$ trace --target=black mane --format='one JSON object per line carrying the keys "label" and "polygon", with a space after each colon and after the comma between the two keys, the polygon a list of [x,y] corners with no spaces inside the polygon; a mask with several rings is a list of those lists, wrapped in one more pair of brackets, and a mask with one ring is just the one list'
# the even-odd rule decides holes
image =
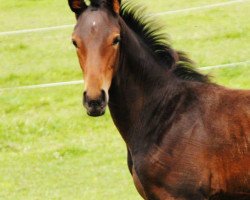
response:
{"label": "black mane", "polygon": [[210,82],[209,77],[198,72],[194,68],[194,63],[187,57],[185,53],[178,51],[174,50],[170,44],[169,40],[164,31],[164,27],[160,25],[157,21],[150,16],[145,14],[144,13],[145,8],[130,2],[127,2],[122,5],[120,14],[122,18],[125,22],[144,42],[152,51],[155,56],[156,56],[158,61],[165,67],[170,70],[178,77],[184,80],[196,81],[201,82]]}
{"label": "black mane", "polygon": [[[140,38],[152,51],[158,62],[163,66],[170,70],[179,78],[186,80],[202,82],[210,82],[208,76],[202,74],[195,70],[195,66],[193,62],[189,59],[185,53],[173,49],[170,43],[166,33],[164,31],[164,26],[160,25],[158,21],[152,17],[144,13],[145,7],[129,1],[122,4],[121,9],[120,16],[125,22]],[[91,0],[91,6],[97,8],[103,6],[107,7],[111,6],[108,0]]]}

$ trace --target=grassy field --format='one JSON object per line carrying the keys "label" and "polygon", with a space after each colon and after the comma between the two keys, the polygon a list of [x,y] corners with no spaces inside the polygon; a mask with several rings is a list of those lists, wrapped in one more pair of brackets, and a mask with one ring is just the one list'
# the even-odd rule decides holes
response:
{"label": "grassy field", "polygon": [[[95,200],[104,199],[113,200],[122,199],[131,200],[140,199],[134,187],[126,165],[126,155],[125,146],[108,113],[103,118],[93,119],[86,116],[81,104],[82,89],[81,85],[48,88],[29,90],[16,90],[0,91],[0,199],[9,200],[42,200],[46,199],[65,200],[76,200],[80,199]],[[250,59],[249,37],[250,29],[249,19],[250,15],[250,1],[229,6],[187,13],[161,16],[160,20],[166,24],[166,31],[170,36],[174,47],[186,51],[198,66],[205,66],[245,61]],[[0,36],[0,88],[54,82],[77,80],[82,78],[80,69],[70,37],[72,28],[61,30],[16,35],[14,36]],[[10,1],[0,0],[0,31],[7,31],[51,26],[74,23],[74,17],[67,7],[67,1],[49,0],[14,0]],[[250,88],[250,74],[249,65],[233,68],[205,71],[213,76],[213,80],[218,83],[235,88]],[[179,9],[217,3],[215,0],[194,0],[190,1],[180,0],[154,0],[145,2],[149,8],[149,12],[156,12]]]}

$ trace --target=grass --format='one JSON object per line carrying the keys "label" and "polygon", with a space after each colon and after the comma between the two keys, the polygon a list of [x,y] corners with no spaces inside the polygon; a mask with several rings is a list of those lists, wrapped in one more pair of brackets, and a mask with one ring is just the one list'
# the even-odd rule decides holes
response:
{"label": "grass", "polygon": [[[125,199],[132,199],[136,196],[131,179],[126,168],[126,150],[108,114],[104,117],[96,120],[85,116],[80,101],[81,86],[74,87],[70,87],[59,88],[55,90],[55,88],[35,90],[36,95],[30,91],[18,91],[8,92],[0,96],[1,105],[0,148],[0,199],[113,199],[117,199],[118,195]],[[127,197],[127,193],[132,195]]]}
{"label": "grass", "polygon": [[[27,200],[40,199],[86,199],[90,200],[107,199],[111,200],[120,199],[132,200],[140,198],[135,190],[126,165],[126,153],[125,146],[108,113],[103,118],[93,119],[86,116],[81,104],[82,85],[49,88],[30,90],[20,90],[0,91],[0,199],[23,199]],[[207,66],[249,60],[250,24],[248,23],[250,2],[224,7],[185,14],[178,14],[161,17],[161,21],[166,24],[166,30],[171,37],[174,47],[188,52],[191,58],[195,60],[198,66]],[[76,80],[82,78],[74,50],[70,42],[71,29],[11,36],[0,36],[0,88],[6,87],[54,82]],[[0,31],[6,31],[74,23],[74,17],[68,8],[66,1],[46,0],[36,0],[8,1],[0,0]],[[223,85],[238,88],[250,88],[250,74],[249,65],[231,68],[207,71],[213,76],[214,81]],[[145,2],[150,8],[150,12],[156,12],[217,3],[215,0],[196,0],[190,1],[158,0]]]}

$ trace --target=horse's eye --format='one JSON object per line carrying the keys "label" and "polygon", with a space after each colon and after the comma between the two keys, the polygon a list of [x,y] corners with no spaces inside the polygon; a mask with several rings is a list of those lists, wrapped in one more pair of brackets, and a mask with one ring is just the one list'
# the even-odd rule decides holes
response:
{"label": "horse's eye", "polygon": [[120,43],[121,39],[120,35],[119,37],[118,35],[113,41],[113,45],[118,45]]}
{"label": "horse's eye", "polygon": [[77,48],[78,48],[77,43],[75,40],[72,40],[72,44]]}

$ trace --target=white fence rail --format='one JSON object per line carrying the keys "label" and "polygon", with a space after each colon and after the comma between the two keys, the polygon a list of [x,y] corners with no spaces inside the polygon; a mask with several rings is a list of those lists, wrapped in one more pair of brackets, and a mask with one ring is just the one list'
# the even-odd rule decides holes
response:
{"label": "white fence rail", "polygon": [[[9,90],[21,90],[25,89],[26,90],[33,89],[44,88],[57,87],[61,86],[74,85],[82,84],[85,82],[82,80],[76,80],[74,81],[62,82],[52,83],[42,84],[34,85],[22,86],[14,87],[4,88],[0,88],[0,92],[6,91]],[[201,70],[210,70],[224,68],[242,66],[250,64],[250,59],[249,61],[233,63],[219,65],[203,67],[197,69]]]}

